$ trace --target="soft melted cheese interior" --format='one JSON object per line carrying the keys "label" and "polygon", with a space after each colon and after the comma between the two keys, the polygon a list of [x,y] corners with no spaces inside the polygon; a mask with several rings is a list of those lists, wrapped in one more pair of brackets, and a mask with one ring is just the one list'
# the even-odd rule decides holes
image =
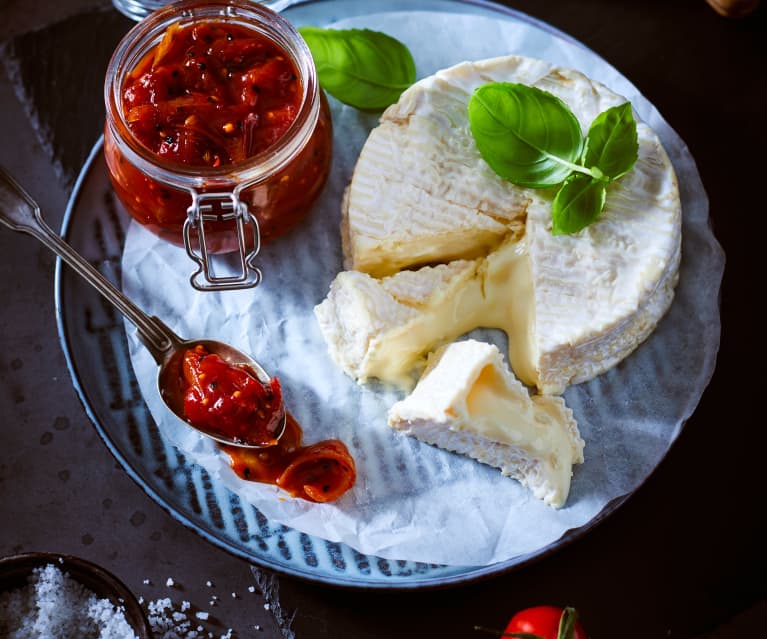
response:
{"label": "soft melted cheese interior", "polygon": [[[337,280],[328,297],[315,311],[328,343],[344,344],[349,334],[364,335],[364,353],[351,373],[362,382],[373,378],[390,382],[407,389],[413,386],[412,371],[421,369],[428,352],[478,327],[501,329],[509,335],[509,356],[516,374],[527,384],[535,385],[537,378],[535,367],[534,314],[531,267],[525,238],[517,241],[508,240],[486,258],[470,261],[454,262],[452,274],[446,278],[436,275],[437,270],[431,267],[415,271],[405,271],[381,280],[359,273]],[[420,275],[422,279],[439,276],[439,286],[415,294],[409,284]],[[344,294],[350,287],[355,290],[356,303],[350,303],[350,296]]]}
{"label": "soft melted cheese interior", "polygon": [[529,402],[524,402],[520,396],[511,392],[505,378],[499,372],[497,364],[485,365],[471,384],[457,414],[459,421],[455,428],[459,430],[468,430],[488,439],[522,447],[536,456],[543,456],[556,451],[560,453],[570,447],[564,428],[546,427],[558,418],[550,406],[537,406]]}

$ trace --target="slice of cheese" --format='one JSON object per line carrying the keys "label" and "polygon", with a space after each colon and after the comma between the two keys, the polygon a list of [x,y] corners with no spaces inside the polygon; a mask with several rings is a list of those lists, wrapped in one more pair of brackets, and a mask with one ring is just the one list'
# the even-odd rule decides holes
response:
{"label": "slice of cheese", "polygon": [[423,268],[417,271],[404,271],[379,280],[359,271],[346,271],[339,273],[332,283],[327,298],[315,308],[315,314],[333,360],[347,373],[360,382],[377,379],[393,383],[403,388],[411,389],[415,381],[412,374],[422,368],[428,351],[474,327],[472,310],[482,304],[482,292],[476,276],[482,261],[457,260],[449,264]]}
{"label": "slice of cheese", "polygon": [[573,464],[583,463],[584,444],[572,414],[562,398],[542,395],[530,396],[526,388],[515,378],[506,365],[500,352],[494,345],[473,340],[465,340],[443,346],[430,357],[428,366],[412,393],[390,409],[388,419],[392,427],[429,444],[467,456],[500,469],[503,474],[515,478],[530,490],[534,496],[557,508],[565,504],[569,491]]}
{"label": "slice of cheese", "polygon": [[[555,68],[547,63],[514,56],[457,65],[416,83],[383,115],[381,125],[372,131],[360,157],[345,198],[342,234],[347,268],[373,276],[364,283],[367,314],[350,319],[350,309],[340,308],[362,277],[341,274],[317,313],[332,356],[350,375],[362,381],[374,377],[401,384],[412,368],[433,348],[476,327],[499,327],[508,333],[512,369],[521,380],[547,394],[561,394],[567,385],[589,380],[620,362],[651,333],[671,303],[678,276],[681,241],[681,208],[675,172],[655,132],[638,121],[639,158],[631,172],[608,187],[606,208],[595,222],[575,235],[551,235],[551,190],[524,189],[501,179],[483,162],[470,133],[466,111],[472,90],[489,81],[527,82],[553,93],[568,103],[585,132],[597,114],[626,100],[576,71]],[[449,264],[455,260],[475,263],[474,274],[449,283],[436,307],[434,297],[420,299],[419,305],[404,305],[412,311],[398,332],[381,300],[385,276],[411,268],[411,283],[434,276],[419,264]],[[487,220],[505,228],[502,233]]]}

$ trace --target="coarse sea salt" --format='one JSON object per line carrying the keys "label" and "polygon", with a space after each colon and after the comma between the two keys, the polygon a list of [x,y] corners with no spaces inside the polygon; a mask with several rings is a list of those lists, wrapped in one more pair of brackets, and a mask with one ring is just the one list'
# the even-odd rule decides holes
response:
{"label": "coarse sea salt", "polygon": [[74,637],[81,639],[136,639],[136,635],[124,617],[124,609],[105,598],[101,598],[52,563],[42,567],[34,568],[27,580],[27,585],[15,590],[0,593],[0,637],[7,639],[70,639]]}

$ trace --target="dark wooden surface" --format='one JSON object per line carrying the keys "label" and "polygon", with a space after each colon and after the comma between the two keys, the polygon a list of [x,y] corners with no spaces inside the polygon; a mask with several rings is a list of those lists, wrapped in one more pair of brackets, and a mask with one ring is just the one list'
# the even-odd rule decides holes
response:
{"label": "dark wooden surface", "polygon": [[[624,506],[584,538],[531,566],[476,584],[431,592],[401,594],[340,590],[278,577],[268,595],[283,611],[277,620],[263,607],[264,599],[224,606],[217,611],[221,629],[236,627],[240,637],[358,638],[485,637],[474,625],[500,628],[515,609],[541,603],[576,605],[593,637],[635,639],[764,636],[767,560],[764,507],[765,462],[765,361],[758,302],[765,291],[763,200],[767,50],[764,6],[741,21],[722,18],[703,0],[579,0],[513,0],[506,4],[552,24],[589,46],[636,84],[689,146],[709,196],[712,224],[728,258],[722,291],[722,340],[716,373],[700,404],[673,449],[649,480]],[[21,550],[52,550],[82,555],[115,571],[138,594],[150,599],[165,593],[161,586],[170,575],[183,585],[183,596],[202,606],[210,598],[204,576],[215,575],[222,592],[241,591],[253,580],[248,565],[207,544],[164,513],[117,469],[74,396],[57,340],[53,302],[53,259],[32,241],[0,230],[0,383],[0,555]],[[3,4],[3,57],[12,78],[0,76],[0,162],[32,189],[54,224],[59,223],[74,173],[101,129],[101,78],[98,71],[72,79],[72,63],[87,55],[99,69],[112,41],[129,24],[112,12],[94,13],[98,1],[48,14],[39,2],[30,12],[25,2]],[[16,80],[33,87],[35,71],[45,76],[36,98],[43,111],[25,110],[13,92]],[[85,45],[78,28],[93,36]],[[31,128],[35,119],[44,125],[41,132]]]}

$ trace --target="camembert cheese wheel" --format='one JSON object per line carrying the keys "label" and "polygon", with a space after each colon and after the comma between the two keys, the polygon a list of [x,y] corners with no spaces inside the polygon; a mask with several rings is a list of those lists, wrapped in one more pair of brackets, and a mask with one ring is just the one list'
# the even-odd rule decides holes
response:
{"label": "camembert cheese wheel", "polygon": [[337,276],[326,299],[315,310],[331,356],[348,374],[360,381],[376,378],[412,388],[412,372],[422,369],[429,352],[476,327],[500,328],[508,334],[509,360],[518,379],[546,394],[561,394],[568,385],[589,380],[620,362],[651,334],[671,303],[678,276],[681,241],[681,207],[675,171],[655,132],[638,120],[639,159],[629,173],[608,187],[606,207],[594,223],[572,236],[551,234],[552,191],[520,188],[497,176],[481,157],[469,129],[467,106],[473,90],[490,81],[516,82],[539,87],[561,98],[575,114],[585,134],[597,114],[626,100],[583,74],[534,59],[512,56],[456,65],[422,80],[403,93],[399,102],[387,109],[365,143],[344,198],[341,231],[346,270]]}

